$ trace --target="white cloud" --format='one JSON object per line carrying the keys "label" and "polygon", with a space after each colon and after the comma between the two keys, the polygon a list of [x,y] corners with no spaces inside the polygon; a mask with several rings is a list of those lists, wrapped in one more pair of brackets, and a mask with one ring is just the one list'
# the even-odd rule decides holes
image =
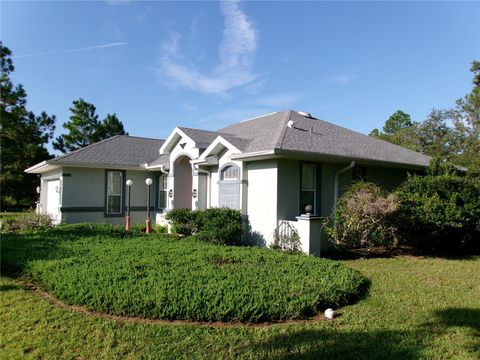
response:
{"label": "white cloud", "polygon": [[50,51],[33,53],[28,54],[24,54],[12,56],[12,58],[20,58],[38,56],[57,54],[67,53],[74,52],[80,52],[92,50],[99,49],[114,47],[127,45],[127,43],[125,42],[119,42],[115,43],[112,43],[99,45],[80,48],[70,49],[66,49]]}
{"label": "white cloud", "polygon": [[181,37],[178,33],[172,33],[169,40],[163,44],[158,74],[163,81],[172,85],[185,87],[195,91],[209,94],[224,95],[231,89],[244,86],[253,82],[257,78],[252,72],[253,57],[257,48],[257,40],[258,36],[253,24],[241,10],[237,2],[227,1],[221,3],[221,11],[224,17],[224,26],[222,39],[219,48],[219,61],[217,66],[210,72],[199,71],[194,64],[186,63],[182,57],[179,41]]}

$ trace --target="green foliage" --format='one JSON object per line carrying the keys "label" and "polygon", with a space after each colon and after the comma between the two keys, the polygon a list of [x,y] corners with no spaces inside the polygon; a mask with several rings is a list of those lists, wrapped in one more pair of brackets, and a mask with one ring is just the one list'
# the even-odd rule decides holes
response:
{"label": "green foliage", "polygon": [[[472,179],[467,177],[458,176],[450,170],[442,171],[431,170],[429,175],[423,177],[415,176],[410,176],[397,192],[399,199],[399,207],[398,224],[406,241],[426,250],[447,252],[464,251],[480,251],[480,184]],[[437,167],[434,163],[433,169]]]}
{"label": "green foliage", "polygon": [[2,277],[0,283],[2,294],[0,305],[0,319],[2,340],[1,359],[35,358],[40,359],[84,359],[109,358],[141,359],[149,356],[159,359],[183,359],[208,360],[246,359],[255,360],[280,359],[393,359],[473,359],[479,357],[479,339],[477,330],[480,320],[478,275],[480,271],[480,257],[465,259],[449,259],[426,257],[395,257],[379,259],[361,259],[343,262],[371,279],[372,284],[368,297],[353,305],[338,309],[341,316],[332,321],[318,320],[256,326],[245,326],[241,324],[229,324],[225,326],[170,323],[149,323],[145,321],[126,321],[94,316],[64,308],[39,297],[37,292],[24,288],[14,279]]}
{"label": "green foliage", "polygon": [[13,233],[20,232],[28,230],[41,229],[47,229],[52,227],[53,223],[51,217],[47,215],[38,215],[32,212],[26,212],[22,213],[16,213],[0,214],[0,225],[1,233]]}
{"label": "green foliage", "polygon": [[51,157],[45,146],[52,137],[55,127],[55,116],[50,116],[43,112],[38,116],[26,108],[27,94],[21,84],[14,86],[10,78],[14,68],[11,56],[11,51],[0,42],[0,65],[1,69],[0,84],[0,133],[1,155],[0,183],[1,191],[1,207],[3,211],[12,209],[27,208],[33,206],[37,196],[35,189],[39,184],[36,176],[23,172],[26,168]]}
{"label": "green foliage", "polygon": [[375,184],[363,182],[357,182],[350,187],[343,195],[340,199],[337,205],[335,216],[335,227],[324,226],[324,231],[338,244],[347,248],[353,248],[379,246],[396,246],[398,242],[398,238],[397,229],[394,224],[394,218],[398,202],[396,195],[388,194]]}
{"label": "green foliage", "polygon": [[387,134],[393,134],[399,130],[412,127],[414,124],[411,119],[411,116],[400,110],[396,111],[386,122],[382,130]]}
{"label": "green foliage", "polygon": [[199,211],[197,216],[198,228],[196,235],[200,240],[218,244],[233,245],[239,245],[241,242],[241,238],[243,231],[243,226],[240,211],[227,208],[210,208],[203,211]]}
{"label": "green foliage", "polygon": [[291,227],[289,227],[287,231],[283,231],[277,227],[274,231],[274,240],[271,248],[290,252],[295,253],[301,253],[301,242],[299,234],[297,230]]}
{"label": "green foliage", "polygon": [[366,285],[366,280],[357,272],[334,261],[307,256],[293,256],[263,248],[222,246],[200,242],[192,238],[181,241],[150,235],[136,237],[128,234],[119,228],[118,233],[126,236],[111,235],[111,226],[63,225],[46,232],[31,232],[21,235],[10,234],[3,236],[1,244],[1,273],[10,276],[19,272],[67,303],[84,306],[90,309],[117,315],[132,316],[160,319],[183,319],[207,321],[229,321],[258,322],[309,317],[328,306],[338,306],[359,298]]}
{"label": "green foliage", "polygon": [[171,221],[172,225],[172,230],[175,234],[183,236],[188,236],[194,234],[198,229],[197,216],[197,212],[189,209],[173,209],[168,211],[166,215],[166,219]]}
{"label": "green foliage", "polygon": [[73,151],[102,140],[117,135],[126,135],[122,122],[114,115],[108,114],[103,121],[99,121],[96,112],[96,107],[81,98],[72,102],[73,106],[70,110],[72,114],[69,120],[62,126],[69,132],[56,138],[53,144],[54,148],[65,153],[69,151]]}
{"label": "green foliage", "polygon": [[373,137],[393,143],[407,148],[411,150],[420,151],[418,140],[418,130],[419,124],[412,121],[410,115],[400,110],[399,110],[391,116],[387,120],[383,128],[383,132],[381,132],[377,129],[374,129],[369,135]]}
{"label": "green foliage", "polygon": [[183,236],[195,235],[199,240],[220,244],[231,245],[239,245],[241,241],[241,237],[243,232],[243,226],[241,218],[241,213],[237,210],[226,208],[210,208],[203,211],[194,211],[187,209],[172,209],[167,213],[166,218],[171,221],[173,233]]}

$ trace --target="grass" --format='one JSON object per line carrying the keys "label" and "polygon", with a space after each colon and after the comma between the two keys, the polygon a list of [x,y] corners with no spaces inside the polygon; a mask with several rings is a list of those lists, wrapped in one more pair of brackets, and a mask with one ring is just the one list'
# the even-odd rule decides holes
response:
{"label": "grass", "polygon": [[14,278],[2,277],[0,281],[0,359],[39,358],[91,359],[104,358],[142,358],[217,359],[240,358],[245,359],[330,358],[339,359],[480,359],[480,257],[457,259],[410,257],[395,258],[342,261],[344,264],[359,271],[371,280],[369,296],[355,304],[338,309],[340,316],[332,321],[318,320],[302,323],[288,323],[265,326],[249,326],[221,327],[192,325],[144,324],[98,318],[81,314],[53,305],[30,290],[23,289]]}
{"label": "grass", "polygon": [[237,358],[250,359],[325,358],[360,359],[416,359],[420,358],[441,359],[478,359],[480,355],[480,258],[461,260],[410,258],[400,258],[347,261],[347,265],[360,271],[371,279],[370,296],[354,305],[339,309],[341,316],[332,321],[321,320],[297,324],[278,324],[270,326],[213,327],[209,326],[141,324],[90,317],[55,306],[31,292],[20,287],[16,281],[4,277],[1,281],[1,302],[0,311],[1,333],[0,358],[10,359],[29,358],[179,358],[214,359]]}
{"label": "grass", "polygon": [[50,230],[6,235],[2,241],[2,271],[7,274],[20,273],[67,303],[84,306],[91,310],[124,316],[135,316],[154,319],[210,321],[232,321],[255,322],[306,318],[330,306],[338,306],[359,298],[366,286],[366,279],[357,272],[337,262],[301,255],[294,255],[260,248],[221,246],[202,242],[192,239],[179,240],[162,236],[132,236],[117,228],[105,226],[92,230],[89,225],[69,225]]}

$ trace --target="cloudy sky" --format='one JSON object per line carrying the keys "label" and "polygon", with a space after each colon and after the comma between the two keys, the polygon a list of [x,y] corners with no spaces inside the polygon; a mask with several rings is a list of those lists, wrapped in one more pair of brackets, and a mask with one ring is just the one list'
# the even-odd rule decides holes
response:
{"label": "cloudy sky", "polygon": [[97,106],[100,117],[115,111],[131,135],[165,138],[176,125],[213,130],[243,119],[285,109],[304,110],[319,118],[366,133],[376,127],[381,127],[386,119],[398,109],[410,113],[415,120],[423,120],[431,109],[452,107],[455,100],[471,90],[470,62],[480,58],[480,2],[225,2],[97,1],[15,2],[1,3],[1,39],[12,50],[15,68],[14,81],[26,87],[30,110],[47,112],[58,116],[57,133],[62,132],[62,123],[68,119],[72,101],[81,97]]}

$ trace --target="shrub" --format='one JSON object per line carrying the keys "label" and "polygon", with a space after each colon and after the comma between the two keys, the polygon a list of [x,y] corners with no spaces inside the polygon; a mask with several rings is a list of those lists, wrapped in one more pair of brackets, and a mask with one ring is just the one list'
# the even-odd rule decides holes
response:
{"label": "shrub", "polygon": [[301,251],[301,242],[299,234],[297,230],[290,227],[288,231],[283,232],[277,227],[274,231],[274,240],[270,247],[273,249],[286,251],[290,252],[297,253]]}
{"label": "shrub", "polygon": [[32,212],[27,213],[10,213],[7,215],[2,214],[0,219],[1,229],[2,233],[15,232],[38,229],[45,229],[53,227],[53,222],[52,218],[48,215],[38,215]]}
{"label": "shrub", "polygon": [[196,235],[200,240],[219,244],[232,245],[239,245],[241,242],[241,238],[243,231],[243,226],[240,211],[227,208],[210,208],[203,211],[199,211],[197,215],[197,222],[198,232]]}
{"label": "shrub", "polygon": [[198,229],[197,224],[197,212],[187,209],[173,209],[166,213],[166,219],[172,221],[172,229],[175,234],[183,236],[188,236],[194,234]]}
{"label": "shrub", "polygon": [[402,236],[407,242],[425,250],[442,252],[459,250],[471,252],[480,251],[480,184],[470,178],[459,176],[452,172],[430,174],[424,177],[410,176],[397,192],[399,199],[399,208],[398,225],[401,230]]}
{"label": "shrub", "polygon": [[256,322],[310,317],[329,306],[335,307],[347,304],[359,298],[364,292],[367,281],[361,274],[338,262],[307,256],[290,256],[284,253],[261,248],[220,246],[197,241],[192,238],[177,242],[162,236],[143,236],[120,239],[104,235],[111,230],[109,226],[89,227],[87,223],[56,228],[45,233],[9,234],[2,236],[0,262],[2,274],[22,273],[25,278],[37,284],[65,302],[116,315],[163,319],[178,319],[208,321],[233,321]]}
{"label": "shrub", "polygon": [[369,247],[376,246],[396,246],[398,243],[398,237],[397,230],[393,223],[393,217],[397,208],[398,200],[396,195],[388,194],[379,187],[373,183],[357,182],[348,189],[339,200],[335,215],[335,229],[327,228],[326,232],[339,244],[347,248]]}

